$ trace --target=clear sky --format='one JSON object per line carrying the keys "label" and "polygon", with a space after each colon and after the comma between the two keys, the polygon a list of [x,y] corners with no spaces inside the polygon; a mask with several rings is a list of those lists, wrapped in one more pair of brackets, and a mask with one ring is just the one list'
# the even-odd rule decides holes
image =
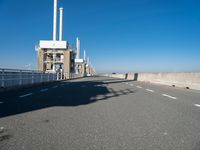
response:
{"label": "clear sky", "polygon": [[[200,71],[200,0],[59,0],[59,5],[64,7],[64,39],[74,45],[76,36],[80,37],[82,54],[84,47],[91,58],[91,62],[99,72],[122,72],[126,71],[141,72],[151,72],[168,71],[172,72],[185,71]],[[0,0],[0,68],[27,68],[36,69],[37,57],[35,50],[35,44],[40,40],[52,40],[53,4],[53,0]]]}

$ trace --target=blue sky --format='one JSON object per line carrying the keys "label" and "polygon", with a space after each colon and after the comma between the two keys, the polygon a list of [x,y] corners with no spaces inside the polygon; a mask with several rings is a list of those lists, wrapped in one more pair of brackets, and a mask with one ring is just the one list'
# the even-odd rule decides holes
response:
{"label": "blue sky", "polygon": [[[200,0],[120,0],[59,0],[59,5],[64,7],[64,39],[70,42],[70,44],[74,44],[77,36],[81,38],[81,50],[86,49],[91,58],[91,62],[99,72],[123,72],[127,71],[140,72],[161,72],[200,71]],[[52,40],[53,0],[0,0],[0,68],[27,68],[36,69],[37,57],[34,46],[41,39]]]}

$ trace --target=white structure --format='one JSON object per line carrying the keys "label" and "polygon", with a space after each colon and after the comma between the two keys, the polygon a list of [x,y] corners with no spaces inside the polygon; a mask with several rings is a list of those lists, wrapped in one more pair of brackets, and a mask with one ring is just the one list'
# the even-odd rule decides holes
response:
{"label": "white structure", "polygon": [[86,50],[84,50],[84,60],[86,63]]}
{"label": "white structure", "polygon": [[68,77],[74,70],[74,60],[75,54],[69,46],[67,42],[68,41],[63,41],[63,20],[64,10],[62,7],[58,10],[60,10],[59,35],[59,40],[57,40],[57,24],[58,4],[58,0],[54,0],[53,22],[53,40],[42,40],[39,42],[38,49],[38,70],[45,72],[49,72],[53,73],[58,72],[62,74],[65,73]]}
{"label": "white structure", "polygon": [[90,59],[88,55],[87,60],[87,64],[90,65]]}
{"label": "white structure", "polygon": [[76,59],[80,59],[80,41],[78,37],[77,36],[76,43],[76,48],[77,52]]}
{"label": "white structure", "polygon": [[62,41],[63,39],[63,12],[64,10],[62,6],[59,10],[60,10],[60,26],[59,30],[60,28],[59,33],[59,41]]}
{"label": "white structure", "polygon": [[54,9],[53,22],[53,41],[56,41],[57,37],[57,6],[58,0],[54,0]]}
{"label": "white structure", "polygon": [[80,50],[80,40],[77,36],[76,41],[76,56],[75,63],[84,63],[82,62],[85,60],[81,59],[80,54],[81,53]]}
{"label": "white structure", "polygon": [[86,53],[84,50],[84,59],[81,58],[81,55],[80,40],[77,36],[76,43],[76,53],[74,52],[72,47],[69,46],[68,42],[63,40],[63,23],[64,9],[61,7],[59,10],[60,14],[59,19],[60,19],[59,24],[59,39],[57,39],[57,24],[58,4],[58,0],[54,0],[53,21],[53,40],[40,40],[38,47],[37,45],[38,59],[38,70],[44,72],[51,73],[55,73],[62,74],[62,75],[61,79],[64,75],[64,78],[70,78],[71,74],[75,71],[77,75],[83,75],[83,77],[86,73]]}
{"label": "white structure", "polygon": [[66,49],[67,47],[67,42],[65,41],[53,41],[41,40],[39,44],[39,47],[43,49]]}

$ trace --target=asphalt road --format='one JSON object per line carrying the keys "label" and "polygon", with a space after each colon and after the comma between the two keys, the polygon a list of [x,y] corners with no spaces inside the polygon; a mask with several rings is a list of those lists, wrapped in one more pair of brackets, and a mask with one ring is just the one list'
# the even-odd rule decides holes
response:
{"label": "asphalt road", "polygon": [[93,150],[200,150],[200,92],[198,91],[177,88],[132,81],[128,81],[103,77],[90,77],[76,80],[57,82],[40,87],[36,87],[10,92],[0,94],[0,150]]}

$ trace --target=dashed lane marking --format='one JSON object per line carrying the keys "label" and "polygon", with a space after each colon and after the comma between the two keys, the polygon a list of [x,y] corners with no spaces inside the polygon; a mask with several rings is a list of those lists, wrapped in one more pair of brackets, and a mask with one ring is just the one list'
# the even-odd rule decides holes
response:
{"label": "dashed lane marking", "polygon": [[44,92],[48,91],[48,88],[40,90],[40,92]]}
{"label": "dashed lane marking", "polygon": [[21,98],[27,97],[33,95],[33,93],[29,93],[24,95],[18,96]]}
{"label": "dashed lane marking", "polygon": [[194,106],[199,107],[200,107],[200,104],[194,104]]}
{"label": "dashed lane marking", "polygon": [[130,86],[135,86],[132,84],[130,84]]}
{"label": "dashed lane marking", "polygon": [[0,101],[0,104],[2,104],[4,103]]}
{"label": "dashed lane marking", "polygon": [[136,86],[136,87],[141,89],[143,87],[139,86]]}
{"label": "dashed lane marking", "polygon": [[154,92],[154,90],[149,89],[145,89],[147,90],[145,91]]}
{"label": "dashed lane marking", "polygon": [[53,86],[53,88],[58,88],[58,86]]}
{"label": "dashed lane marking", "polygon": [[177,99],[177,98],[166,94],[162,94],[162,96],[167,97],[173,99]]}

